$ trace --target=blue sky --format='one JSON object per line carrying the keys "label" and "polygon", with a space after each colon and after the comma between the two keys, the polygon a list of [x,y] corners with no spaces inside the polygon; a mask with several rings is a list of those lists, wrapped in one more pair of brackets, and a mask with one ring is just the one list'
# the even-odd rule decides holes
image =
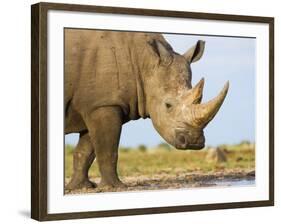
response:
{"label": "blue sky", "polygon": [[[221,144],[228,144],[237,143],[243,140],[255,141],[255,88],[256,48],[256,40],[251,38],[221,37],[165,34],[164,36],[176,52],[183,53],[192,46],[199,40],[206,40],[205,51],[200,61],[196,62],[191,66],[193,75],[192,84],[196,84],[203,76],[205,79],[205,84],[203,96],[203,102],[207,101],[217,95],[227,80],[230,82],[230,88],[227,96],[220,110],[216,116],[208,125],[205,129],[206,145],[210,145],[215,146]],[[120,142],[120,146],[133,147],[143,144],[151,147],[156,145],[161,142],[165,142],[153,127],[150,119],[140,119],[136,121],[131,121],[123,126]],[[66,144],[76,144],[78,140],[78,134],[72,134],[66,136],[65,140]]]}

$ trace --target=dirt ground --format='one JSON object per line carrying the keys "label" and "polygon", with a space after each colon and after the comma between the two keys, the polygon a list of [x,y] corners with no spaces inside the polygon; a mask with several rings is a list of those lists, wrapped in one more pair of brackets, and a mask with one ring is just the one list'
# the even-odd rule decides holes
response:
{"label": "dirt ground", "polygon": [[[126,187],[122,188],[100,188],[100,187],[89,189],[85,189],[70,191],[65,191],[66,194],[83,194],[88,193],[109,192],[132,191],[154,190],[167,189],[193,188],[200,187],[230,186],[237,181],[255,181],[255,170],[251,169],[245,169],[241,170],[237,169],[232,169],[234,170],[212,172],[208,173],[204,172],[195,172],[184,174],[180,174],[176,175],[172,174],[160,174],[152,176],[122,177],[121,178]],[[99,183],[100,178],[93,178],[92,181]],[[70,178],[66,178],[66,185],[68,182]]]}
{"label": "dirt ground", "polygon": [[[99,187],[92,189],[84,189],[72,191],[65,191],[66,194],[79,194],[103,192],[138,191],[150,190],[173,189],[187,188],[210,187],[237,186],[244,185],[255,184],[255,144],[243,143],[232,145],[226,145],[219,148],[208,148],[198,151],[186,150],[177,150],[170,148],[164,147],[160,145],[155,148],[145,148],[145,146],[130,149],[120,148],[118,158],[118,167],[117,171],[120,178],[127,187],[119,188],[103,188]],[[73,155],[74,147],[67,146],[65,152],[65,185],[69,182],[73,172]],[[100,180],[100,175],[97,162],[95,160],[89,171],[89,176],[92,182],[99,184]]]}

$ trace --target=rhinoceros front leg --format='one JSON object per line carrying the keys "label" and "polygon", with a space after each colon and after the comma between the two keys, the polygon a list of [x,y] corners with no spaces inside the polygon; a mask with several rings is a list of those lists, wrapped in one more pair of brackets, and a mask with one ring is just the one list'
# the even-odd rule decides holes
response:
{"label": "rhinoceros front leg", "polygon": [[71,190],[85,188],[89,188],[96,187],[97,185],[89,180],[88,173],[89,169],[95,158],[95,153],[88,133],[82,133],[84,134],[80,134],[80,137],[79,142],[77,146],[74,151],[73,158],[73,174],[71,180],[67,185],[66,188],[67,190]]}
{"label": "rhinoceros front leg", "polygon": [[98,165],[101,176],[101,181],[99,186],[104,187],[120,187],[124,185],[118,177],[117,171],[118,149],[119,142],[122,124],[122,119],[123,115],[121,109],[118,107],[111,106],[113,107],[102,107],[87,115],[84,120],[89,131],[93,146],[94,146]]}

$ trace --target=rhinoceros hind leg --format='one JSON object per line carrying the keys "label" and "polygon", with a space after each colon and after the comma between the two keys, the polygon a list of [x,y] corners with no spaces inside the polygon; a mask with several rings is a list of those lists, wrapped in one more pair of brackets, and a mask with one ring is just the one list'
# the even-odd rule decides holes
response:
{"label": "rhinoceros hind leg", "polygon": [[85,117],[86,125],[89,131],[93,146],[94,146],[98,165],[101,176],[101,181],[99,187],[108,188],[125,186],[120,180],[117,173],[118,148],[121,131],[121,129],[123,122],[123,115],[121,109],[118,107],[113,106],[111,107],[102,107],[92,112]]}
{"label": "rhinoceros hind leg", "polygon": [[70,182],[66,185],[66,190],[72,190],[86,188],[95,188],[97,185],[93,182],[90,181],[88,175],[88,171],[91,165],[95,158],[95,154],[94,149],[91,143],[90,138],[88,133],[81,133],[80,136],[79,142],[74,152],[73,157],[73,174]]}

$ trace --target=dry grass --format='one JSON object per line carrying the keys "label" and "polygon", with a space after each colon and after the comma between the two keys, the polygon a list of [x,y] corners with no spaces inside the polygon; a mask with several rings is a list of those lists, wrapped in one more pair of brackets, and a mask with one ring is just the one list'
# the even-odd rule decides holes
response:
{"label": "dry grass", "polygon": [[[196,172],[203,173],[209,173],[223,171],[227,172],[238,170],[255,170],[255,151],[253,147],[248,147],[236,145],[234,146],[226,146],[227,152],[226,151],[227,162],[222,163],[218,163],[214,161],[207,161],[206,156],[209,151],[205,149],[200,151],[182,151],[174,149],[167,150],[163,148],[147,149],[123,149],[119,150],[118,173],[120,177],[134,177],[141,176],[152,177],[156,175],[173,175],[188,174]],[[70,178],[72,174],[72,165],[73,157],[72,159],[73,147],[69,146],[66,146],[65,155],[65,170],[66,178]],[[96,162],[94,162],[89,173],[91,177],[100,177],[100,176]]]}

